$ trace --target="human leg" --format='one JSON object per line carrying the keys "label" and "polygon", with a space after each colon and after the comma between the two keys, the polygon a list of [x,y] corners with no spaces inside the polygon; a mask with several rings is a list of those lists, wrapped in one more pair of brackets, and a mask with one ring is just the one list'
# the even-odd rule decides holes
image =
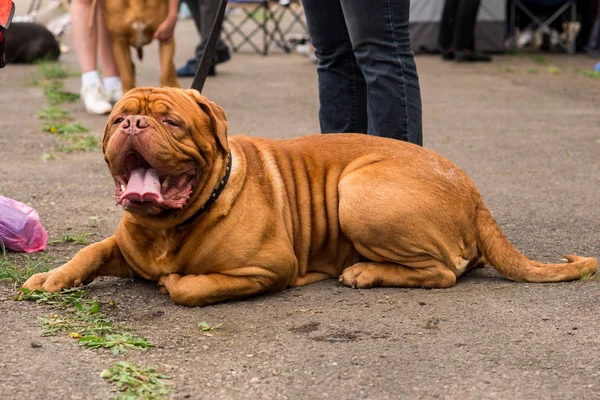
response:
{"label": "human leg", "polygon": [[[218,12],[219,0],[186,0],[191,14],[200,38],[199,44],[195,47],[195,57],[188,60],[185,65],[177,69],[177,76],[184,77],[189,77],[194,76],[199,62],[202,57],[203,52],[209,37],[211,28]],[[230,59],[230,53],[229,49],[223,40],[219,37],[216,48],[214,64],[225,62]],[[209,75],[215,75],[214,65],[209,72]]]}
{"label": "human leg", "polygon": [[82,74],[88,72],[97,70],[97,41],[96,22],[93,23],[92,29],[89,29],[88,24],[92,4],[92,0],[73,0],[70,7],[72,39],[78,61]]}
{"label": "human leg", "polygon": [[460,62],[485,61],[492,61],[489,55],[475,51],[475,32],[476,20],[480,5],[480,0],[461,0],[457,11],[454,38],[454,47],[456,50],[456,60]]}
{"label": "human leg", "polygon": [[368,128],[367,109],[367,96],[365,80],[354,55],[342,8],[339,0],[303,0],[303,5],[306,17],[309,34],[319,62],[317,66],[320,104],[319,119],[322,133],[340,133],[344,132],[367,133]]}
{"label": "human leg", "polygon": [[456,27],[454,37],[454,47],[459,50],[474,50],[475,46],[475,28],[477,15],[480,5],[480,0],[460,0],[456,16]]}
{"label": "human leg", "polygon": [[456,14],[460,0],[445,0],[439,32],[439,39],[438,39],[443,59],[448,60],[454,58],[454,50],[453,46],[454,34],[456,18]]}
{"label": "human leg", "polygon": [[[208,40],[213,23],[215,21],[219,8],[219,0],[200,0],[200,11],[199,9],[201,23],[200,30],[201,40],[196,49],[196,56],[198,60],[200,60],[205,47]],[[218,63],[227,61],[230,58],[229,49],[225,42],[221,39],[220,34],[221,27],[219,27],[218,39],[216,47],[216,62]]]}
{"label": "human leg", "polygon": [[81,97],[88,113],[97,114],[105,114],[111,111],[112,107],[108,101],[104,93],[97,70],[97,50],[98,46],[97,19],[93,20],[91,30],[88,24],[90,14],[92,10],[92,0],[73,0],[70,7],[72,39],[80,69],[82,73],[82,78]]}
{"label": "human leg", "polygon": [[356,60],[366,81],[367,93],[368,134],[393,138],[422,145],[422,117],[420,89],[415,61],[411,46],[409,23],[410,0],[380,0],[369,2],[358,0],[341,0],[342,7]]}
{"label": "human leg", "polygon": [[592,57],[600,57],[600,0],[598,0],[596,16],[591,30],[588,42],[588,50],[587,48],[588,54]]}

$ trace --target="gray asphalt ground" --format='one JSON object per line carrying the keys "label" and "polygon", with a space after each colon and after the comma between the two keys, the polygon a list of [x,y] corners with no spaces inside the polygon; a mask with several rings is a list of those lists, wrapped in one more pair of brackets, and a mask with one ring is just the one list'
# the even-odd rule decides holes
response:
{"label": "gray asphalt ground", "polygon": [[[352,290],[333,280],[243,301],[193,309],[176,306],[152,284],[112,278],[100,279],[89,286],[89,293],[104,304],[113,299],[117,306],[108,312],[111,319],[130,326],[158,347],[143,353],[131,352],[125,359],[156,367],[171,377],[172,399],[600,399],[599,279],[552,284],[523,284],[505,280],[489,266],[461,278],[455,287],[443,290],[393,289]],[[554,262],[567,253],[600,257],[600,81],[580,75],[580,70],[592,68],[594,61],[584,56],[497,56],[488,66],[445,63],[435,56],[418,56],[417,61],[422,90],[425,145],[452,160],[471,176],[498,222],[515,246],[530,258]],[[0,193],[36,207],[52,239],[89,231],[91,241],[99,241],[113,233],[122,211],[114,205],[112,182],[99,151],[58,154],[59,159],[44,161],[41,154],[52,152],[57,140],[41,131],[42,122],[34,115],[47,105],[42,89],[31,85],[36,66],[9,66],[0,72]],[[105,399],[112,388],[98,374],[118,359],[106,352],[85,350],[65,335],[42,337],[38,319],[54,311],[31,303],[10,301],[15,290],[5,281],[0,286],[0,399]],[[231,133],[287,138],[319,132],[316,67],[303,56],[275,51],[266,58],[245,51],[219,67],[217,77],[209,79],[203,93],[226,109]],[[190,20],[178,24],[176,63],[181,65],[192,53],[198,37]],[[157,50],[151,45],[138,69],[139,85],[158,85]],[[107,117],[87,116],[79,102],[69,106],[75,118],[100,138]],[[47,253],[64,262],[82,247],[72,243],[49,246]],[[224,325],[210,337],[197,329],[198,321]],[[64,68],[78,72],[73,52],[62,57]],[[78,92],[79,77],[68,78],[67,87]],[[23,256],[8,255],[24,264]],[[191,79],[183,79],[182,86],[189,87]],[[31,342],[39,342],[42,348],[32,348]]]}

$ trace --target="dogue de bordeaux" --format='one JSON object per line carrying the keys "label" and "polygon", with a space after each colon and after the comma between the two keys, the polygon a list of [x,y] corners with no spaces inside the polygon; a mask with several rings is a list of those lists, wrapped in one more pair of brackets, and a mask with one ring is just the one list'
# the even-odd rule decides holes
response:
{"label": "dogue de bordeaux", "polygon": [[[122,83],[123,93],[135,87],[135,67],[131,57],[130,47],[136,48],[139,60],[143,58],[143,47],[151,42],[158,27],[168,17],[168,0],[104,0],[104,21],[112,41],[113,51]],[[180,87],[177,77],[173,59],[175,51],[175,41],[172,37],[169,41],[159,41],[160,74],[160,86]]]}
{"label": "dogue de bordeaux", "polygon": [[116,184],[116,200],[125,210],[115,235],[81,250],[70,262],[50,272],[33,275],[23,286],[28,289],[54,291],[91,282],[98,276],[137,277],[155,281],[179,305],[198,306],[270,292],[337,277],[345,286],[357,288],[384,286],[428,288],[448,288],[467,270],[488,262],[508,278],[516,281],[549,282],[572,280],[596,270],[596,259],[570,255],[564,264],[546,264],[529,260],[512,246],[496,224],[472,181],[454,164],[433,151],[396,140],[357,134],[316,135],[287,140],[273,140],[242,136],[227,137],[227,121],[223,109],[194,90],[143,88],[131,90],[117,103],[107,123],[103,141],[104,158]]}

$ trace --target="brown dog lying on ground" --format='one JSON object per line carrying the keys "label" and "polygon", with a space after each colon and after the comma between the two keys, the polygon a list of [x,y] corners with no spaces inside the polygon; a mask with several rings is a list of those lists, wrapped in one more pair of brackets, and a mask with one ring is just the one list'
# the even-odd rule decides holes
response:
{"label": "brown dog lying on ground", "polygon": [[[150,43],[153,39],[158,28],[168,15],[168,0],[104,0],[104,21],[112,41],[112,46],[122,83],[123,94],[135,87],[135,66],[131,58],[130,47],[134,47],[137,51],[140,61],[143,56],[142,47]],[[177,77],[173,60],[175,49],[174,38],[165,41],[159,40],[159,51],[161,72],[160,81],[160,86],[180,87]]]}
{"label": "brown dog lying on ground", "polygon": [[596,259],[570,256],[564,264],[544,264],[527,259],[510,244],[488,211],[472,181],[455,165],[433,151],[399,141],[358,134],[318,135],[280,141],[240,136],[228,138],[224,111],[194,90],[141,88],[130,91],[115,107],[106,125],[103,146],[105,159],[116,184],[116,200],[126,210],[114,236],[81,250],[72,260],[57,269],[32,276],[23,287],[53,291],[89,283],[99,276],[137,277],[157,281],[178,305],[200,306],[338,277],[344,285],[359,288],[390,286],[444,288],[454,285],[458,276],[487,261],[506,277],[517,281],[550,282],[576,279],[596,270]]}

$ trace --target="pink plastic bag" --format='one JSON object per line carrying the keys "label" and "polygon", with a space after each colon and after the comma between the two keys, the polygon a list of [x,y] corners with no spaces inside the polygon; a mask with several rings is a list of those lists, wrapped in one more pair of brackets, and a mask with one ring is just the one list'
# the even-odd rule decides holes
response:
{"label": "pink plastic bag", "polygon": [[41,224],[38,214],[35,210],[28,206],[15,200],[0,196],[0,239],[6,248],[15,251],[24,251],[28,253],[45,250],[48,238],[48,234]]}

